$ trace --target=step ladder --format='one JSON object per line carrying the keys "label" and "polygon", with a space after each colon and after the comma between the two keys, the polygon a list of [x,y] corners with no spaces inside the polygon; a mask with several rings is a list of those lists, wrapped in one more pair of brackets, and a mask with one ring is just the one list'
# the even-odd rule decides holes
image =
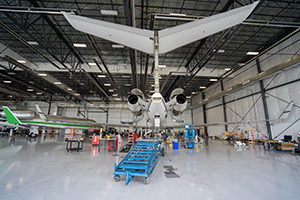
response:
{"label": "step ladder", "polygon": [[120,181],[120,175],[125,175],[126,177],[125,184],[128,185],[131,180],[133,176],[139,176],[144,177],[144,183],[148,185],[149,181],[148,176],[152,173],[159,159],[162,154],[161,145],[162,144],[159,140],[155,141],[151,140],[139,140],[129,153],[125,157],[118,165],[114,164],[114,173],[113,171],[115,181],[118,182]]}
{"label": "step ladder", "polygon": [[76,134],[75,128],[72,127],[70,130],[68,137],[68,140],[76,140],[76,138],[75,134]]}
{"label": "step ladder", "polygon": [[[248,132],[248,143],[249,147],[251,144],[254,145],[255,145],[254,139],[254,135],[252,130],[250,127],[247,132]],[[250,134],[250,132],[252,136],[252,140],[250,140],[250,135],[249,137]]]}
{"label": "step ladder", "polygon": [[133,126],[129,126],[128,138],[128,142],[127,143],[130,147],[133,146],[134,143],[133,138],[133,133],[134,129],[133,131]]}

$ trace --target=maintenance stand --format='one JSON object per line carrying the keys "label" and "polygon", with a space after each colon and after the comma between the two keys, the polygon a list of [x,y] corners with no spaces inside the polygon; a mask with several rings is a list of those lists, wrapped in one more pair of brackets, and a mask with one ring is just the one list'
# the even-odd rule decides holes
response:
{"label": "maintenance stand", "polygon": [[147,184],[150,182],[148,177],[154,169],[161,155],[164,154],[164,150],[162,147],[162,142],[158,140],[157,141],[145,140],[139,140],[129,153],[125,157],[118,165],[114,164],[114,173],[113,171],[115,181],[118,182],[120,181],[120,175],[125,175],[126,177],[125,184],[128,185],[128,184],[134,176],[139,176],[144,177],[144,183]]}
{"label": "maintenance stand", "polygon": [[[74,150],[82,152],[83,146],[83,138],[70,140],[71,139],[66,138],[65,141],[67,142],[66,147],[67,152],[71,152],[70,153]],[[75,144],[73,143],[77,143],[77,145]]]}
{"label": "maintenance stand", "polygon": [[184,127],[184,147],[187,148],[194,148],[195,142],[194,143],[195,133],[195,128],[194,124],[185,124]]}

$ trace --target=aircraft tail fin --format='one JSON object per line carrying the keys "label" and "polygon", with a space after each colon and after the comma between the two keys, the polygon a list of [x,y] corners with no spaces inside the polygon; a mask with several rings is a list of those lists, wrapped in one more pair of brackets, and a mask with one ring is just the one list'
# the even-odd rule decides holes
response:
{"label": "aircraft tail fin", "polygon": [[3,109],[6,116],[7,122],[15,124],[22,124],[22,123],[14,114],[7,106],[3,106]]}
{"label": "aircraft tail fin", "polygon": [[38,113],[41,119],[46,120],[48,120],[46,116],[43,112],[38,104],[36,103],[35,105]]}

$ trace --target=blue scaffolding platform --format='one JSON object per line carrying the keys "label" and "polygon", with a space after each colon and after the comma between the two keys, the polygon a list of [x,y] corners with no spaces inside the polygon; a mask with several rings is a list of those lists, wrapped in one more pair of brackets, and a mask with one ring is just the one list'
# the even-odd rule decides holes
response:
{"label": "blue scaffolding platform", "polygon": [[194,124],[185,124],[184,127],[184,147],[187,148],[194,148],[195,142],[194,143],[195,135],[195,128]]}
{"label": "blue scaffolding platform", "polygon": [[155,167],[159,159],[162,154],[161,146],[161,142],[159,141],[141,140],[136,142],[136,144],[132,149],[118,165],[117,166],[115,162],[114,169],[114,178],[116,182],[120,181],[120,175],[125,175],[126,177],[125,183],[126,185],[131,181],[132,177],[137,176],[145,177],[144,178],[144,183],[148,185],[149,181],[148,176],[151,174]]}

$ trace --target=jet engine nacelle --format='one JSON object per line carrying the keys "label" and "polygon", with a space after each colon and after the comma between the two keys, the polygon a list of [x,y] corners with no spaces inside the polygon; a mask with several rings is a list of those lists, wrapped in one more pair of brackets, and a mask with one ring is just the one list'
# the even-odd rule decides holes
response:
{"label": "jet engine nacelle", "polygon": [[[36,112],[35,111],[27,110],[14,110],[13,112],[16,117],[21,120],[30,120],[34,118],[36,114]],[[6,116],[3,110],[1,113],[0,111],[0,118],[6,118]]]}
{"label": "jet engine nacelle", "polygon": [[138,96],[134,94],[133,94],[129,96],[128,99],[128,106],[132,113],[136,116],[141,116],[143,112],[142,107],[139,103],[139,98],[140,100],[139,96]]}
{"label": "jet engine nacelle", "polygon": [[173,116],[178,116],[183,113],[183,112],[187,106],[186,96],[183,94],[178,94],[178,96],[177,94],[175,98],[176,100],[176,101],[173,107],[173,111],[172,112]]}
{"label": "jet engine nacelle", "polygon": [[173,90],[170,96],[170,101],[173,102],[169,105],[173,107],[170,109],[173,120],[177,122],[182,122],[182,119],[179,117],[183,112],[187,106],[187,102],[186,97],[183,93],[185,91],[181,88],[178,88]]}
{"label": "jet engine nacelle", "polygon": [[143,119],[143,111],[147,110],[146,109],[146,106],[144,100],[143,102],[144,96],[144,95],[142,91],[138,89],[132,89],[131,92],[132,93],[128,98],[128,106],[131,111],[133,114],[134,115],[133,122],[136,123],[141,120]]}

